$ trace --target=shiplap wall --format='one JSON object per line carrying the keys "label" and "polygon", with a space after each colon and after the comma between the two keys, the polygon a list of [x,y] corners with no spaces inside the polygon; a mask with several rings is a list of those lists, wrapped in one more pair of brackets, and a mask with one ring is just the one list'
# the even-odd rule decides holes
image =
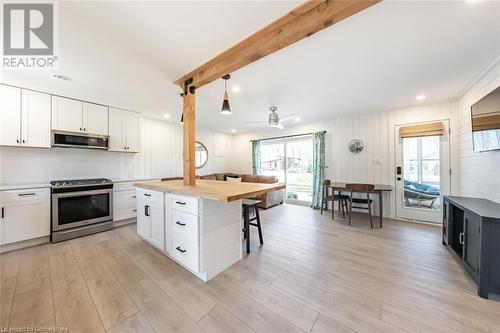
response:
{"label": "shiplap wall", "polygon": [[[55,148],[49,149],[33,149],[0,147],[0,185],[16,184],[43,183],[59,179],[90,178],[104,177],[116,180],[123,179],[158,178],[182,175],[182,127],[178,124],[155,119],[142,117],[141,122],[141,152],[136,154],[99,151],[80,149]],[[198,175],[227,171],[229,167],[228,147],[232,136],[203,129],[197,129],[197,139],[206,145],[209,153],[208,163],[201,169],[196,170]]]}
{"label": "shiplap wall", "polygon": [[500,57],[492,65],[455,104],[458,115],[459,149],[460,172],[459,177],[459,189],[460,195],[474,197],[486,198],[500,203],[500,150],[480,153],[473,152],[471,126],[471,106],[496,88],[500,86]]}
{"label": "shiplap wall", "polygon": [[[447,102],[432,104],[425,104],[407,108],[371,114],[339,116],[326,121],[287,128],[280,131],[265,131],[238,135],[232,138],[231,167],[232,172],[250,173],[252,171],[251,164],[251,147],[250,140],[278,136],[304,133],[327,130],[326,150],[326,162],[328,166],[326,173],[326,178],[336,181],[359,182],[366,182],[376,184],[386,184],[395,185],[395,144],[394,129],[396,125],[415,123],[438,120],[450,119],[450,129],[454,127],[452,104]],[[390,193],[384,194],[384,215],[395,217],[395,190]],[[349,152],[346,144],[353,139],[362,139],[365,143],[365,148],[361,153],[356,155]],[[456,151],[457,147],[452,130],[451,143],[451,162],[452,168],[457,167]],[[457,192],[457,183],[452,175],[452,194]],[[378,214],[378,202],[375,202],[376,214]]]}

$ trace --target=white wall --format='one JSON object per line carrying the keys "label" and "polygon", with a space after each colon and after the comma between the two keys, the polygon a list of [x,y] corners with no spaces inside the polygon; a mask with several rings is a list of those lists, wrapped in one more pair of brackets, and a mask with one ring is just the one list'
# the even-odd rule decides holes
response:
{"label": "white wall", "polygon": [[480,99],[495,89],[500,86],[500,57],[496,62],[481,76],[455,104],[458,116],[459,148],[460,173],[459,176],[459,187],[460,195],[474,197],[480,197],[489,199],[500,203],[500,151],[494,151],[478,153],[473,151],[472,140],[470,107]]}
{"label": "white wall", "polygon": [[[79,178],[91,178],[104,177],[116,180],[121,179],[156,178],[175,176],[182,176],[182,128],[179,124],[143,117],[141,121],[141,152],[136,154],[99,151],[87,149],[71,149],[63,148],[41,149],[33,149],[0,147],[0,184],[46,183],[52,180]],[[209,153],[208,165],[196,171],[199,175],[225,171],[229,168],[229,148],[231,136],[203,129],[197,129],[197,139],[206,145]]]}
{"label": "white wall", "polygon": [[[251,147],[250,140],[284,135],[305,133],[326,130],[327,134],[326,150],[326,162],[328,166],[326,173],[326,178],[336,181],[357,182],[365,182],[375,184],[386,184],[395,185],[395,147],[394,126],[404,124],[449,119],[452,130],[451,141],[452,170],[458,166],[456,140],[453,135],[454,122],[451,102],[445,102],[434,104],[426,104],[407,108],[372,114],[339,116],[323,122],[298,126],[279,131],[268,131],[237,135],[232,140],[232,147],[231,170],[234,172],[251,173]],[[384,195],[384,215],[395,217],[395,191]],[[365,142],[365,148],[360,154],[354,155],[347,150],[347,143],[354,138],[361,139]],[[458,183],[452,175],[452,193],[457,193]],[[376,201],[375,205],[378,215],[378,205]]]}

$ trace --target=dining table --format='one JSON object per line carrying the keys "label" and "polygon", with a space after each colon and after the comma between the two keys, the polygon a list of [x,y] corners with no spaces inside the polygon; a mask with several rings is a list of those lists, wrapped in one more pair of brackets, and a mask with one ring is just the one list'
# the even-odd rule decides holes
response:
{"label": "dining table", "polygon": [[[382,226],[383,216],[383,192],[388,192],[392,191],[392,187],[391,185],[383,184],[374,184],[373,183],[374,187],[373,194],[374,192],[377,196],[378,194],[379,202],[379,212],[380,226]],[[347,184],[349,184],[349,182],[332,182],[330,186],[334,192],[335,191],[343,192],[347,191]]]}

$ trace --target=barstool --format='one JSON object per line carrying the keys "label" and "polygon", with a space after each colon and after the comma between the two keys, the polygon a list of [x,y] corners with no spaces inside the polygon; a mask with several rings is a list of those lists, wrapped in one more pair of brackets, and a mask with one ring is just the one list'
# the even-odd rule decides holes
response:
{"label": "barstool", "polygon": [[[260,200],[244,199],[242,200],[243,208],[244,228],[243,230],[244,234],[244,238],[246,239],[246,252],[250,254],[250,226],[257,226],[258,230],[260,242],[261,246],[263,243],[263,239],[259,213],[258,206],[261,202]],[[250,218],[250,214],[252,210],[255,212],[255,217]],[[251,223],[252,221],[256,221],[256,223]]]}

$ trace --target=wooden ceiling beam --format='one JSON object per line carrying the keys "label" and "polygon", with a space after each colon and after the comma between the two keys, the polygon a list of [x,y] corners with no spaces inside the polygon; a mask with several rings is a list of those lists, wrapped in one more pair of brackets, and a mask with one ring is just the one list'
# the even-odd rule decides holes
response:
{"label": "wooden ceiling beam", "polygon": [[183,88],[186,80],[192,78],[193,82],[189,85],[199,88],[227,74],[232,73],[241,68],[281,49],[286,47],[359,12],[383,0],[309,0],[260,30],[241,41],[177,80],[173,83]]}

